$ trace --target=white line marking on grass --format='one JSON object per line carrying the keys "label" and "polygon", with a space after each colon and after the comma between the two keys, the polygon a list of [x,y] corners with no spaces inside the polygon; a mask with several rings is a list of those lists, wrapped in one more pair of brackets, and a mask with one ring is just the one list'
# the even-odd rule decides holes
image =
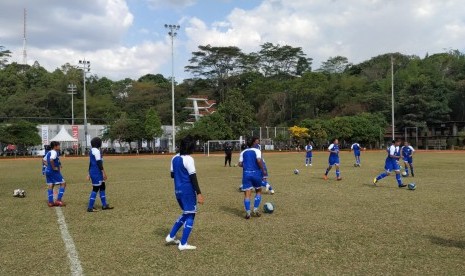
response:
{"label": "white line marking on grass", "polygon": [[70,263],[71,275],[79,276],[84,275],[76,247],[70,234],[68,230],[67,224],[66,224],[64,215],[60,207],[55,207],[56,213],[58,218],[57,220],[61,231],[61,235],[65,245],[67,253],[68,258]]}

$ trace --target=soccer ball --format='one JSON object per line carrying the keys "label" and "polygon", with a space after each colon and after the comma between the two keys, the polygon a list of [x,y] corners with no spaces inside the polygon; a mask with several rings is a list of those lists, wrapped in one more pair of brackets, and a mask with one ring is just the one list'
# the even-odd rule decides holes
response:
{"label": "soccer ball", "polygon": [[26,192],[24,190],[20,189],[15,189],[13,193],[14,198],[15,197],[24,198],[26,196]]}
{"label": "soccer ball", "polygon": [[264,205],[264,213],[269,213],[269,214],[273,213],[275,208],[273,204],[270,202],[266,202]]}
{"label": "soccer ball", "polygon": [[404,171],[401,173],[403,177],[406,177],[407,176],[407,172],[405,171]]}
{"label": "soccer ball", "polygon": [[294,172],[294,174],[298,175],[300,173],[298,169],[295,169]]}
{"label": "soccer ball", "polygon": [[416,188],[416,184],[414,183],[409,183],[408,185],[408,189],[411,190],[415,190]]}

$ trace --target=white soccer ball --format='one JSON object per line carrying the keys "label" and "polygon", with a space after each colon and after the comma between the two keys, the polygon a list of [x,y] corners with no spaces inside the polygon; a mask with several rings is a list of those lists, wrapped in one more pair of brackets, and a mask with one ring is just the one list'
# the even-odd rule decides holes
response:
{"label": "white soccer ball", "polygon": [[403,175],[401,176],[405,176],[403,177],[407,176],[407,172],[403,171],[401,174]]}
{"label": "white soccer ball", "polygon": [[298,169],[295,169],[294,172],[294,174],[298,175],[300,172]]}
{"label": "white soccer ball", "polygon": [[14,198],[15,197],[24,198],[26,196],[26,192],[24,190],[20,189],[15,189],[13,193]]}
{"label": "white soccer ball", "polygon": [[264,205],[264,211],[265,213],[269,213],[269,214],[273,213],[275,208],[273,204],[270,202],[266,202]]}

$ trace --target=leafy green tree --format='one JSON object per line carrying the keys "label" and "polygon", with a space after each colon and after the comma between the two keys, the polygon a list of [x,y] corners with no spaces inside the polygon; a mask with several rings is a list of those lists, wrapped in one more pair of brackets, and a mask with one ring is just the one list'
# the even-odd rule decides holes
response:
{"label": "leafy green tree", "polygon": [[205,142],[209,140],[216,140],[233,139],[233,133],[231,128],[224,119],[224,117],[220,113],[216,112],[210,115],[202,117],[199,121],[195,122],[191,128],[185,128],[178,134],[177,139],[181,139],[189,134],[198,140]]}
{"label": "leafy green tree", "polygon": [[0,46],[0,69],[3,69],[6,65],[8,62],[8,60],[11,56],[11,51],[7,50],[6,50],[4,46]]}
{"label": "leafy green tree", "polygon": [[242,135],[245,135],[248,129],[254,126],[255,122],[254,120],[253,107],[249,103],[245,101],[243,94],[238,90],[231,90],[228,96],[224,102],[219,105],[218,109],[218,113],[222,115],[225,121],[231,128],[233,137],[238,137]]}
{"label": "leafy green tree", "polygon": [[337,57],[330,57],[327,61],[323,62],[321,66],[317,71],[324,72],[332,74],[338,74],[343,73],[346,69],[350,67],[351,65],[348,61],[347,57],[339,56],[335,56]]}
{"label": "leafy green tree", "polygon": [[239,72],[241,67],[241,59],[243,56],[242,50],[235,46],[223,47],[217,47],[209,45],[204,46],[199,46],[199,51],[193,52],[192,57],[189,61],[191,65],[185,66],[185,70],[197,77],[204,77],[213,81],[212,84],[214,85],[215,91],[218,94],[220,102],[224,100],[228,89],[228,85],[227,81],[229,77]]}
{"label": "leafy green tree", "polygon": [[2,134],[0,137],[0,142],[6,144],[13,144],[26,149],[27,146],[39,145],[41,142],[41,137],[39,136],[37,128],[35,124],[22,120],[6,124],[0,128],[0,133]]}
{"label": "leafy green tree", "polygon": [[[158,114],[154,108],[150,108],[146,113],[145,122],[144,121],[145,133],[144,138],[149,142],[153,142],[153,138],[160,137],[163,133],[162,125],[159,117]],[[153,154],[155,150],[155,149],[153,145],[152,144]]]}
{"label": "leafy green tree", "polygon": [[311,70],[311,58],[307,58],[301,47],[294,47],[287,45],[282,46],[268,42],[260,46],[261,50],[258,52],[260,68],[265,77],[283,75],[291,76],[302,75],[303,73]]}

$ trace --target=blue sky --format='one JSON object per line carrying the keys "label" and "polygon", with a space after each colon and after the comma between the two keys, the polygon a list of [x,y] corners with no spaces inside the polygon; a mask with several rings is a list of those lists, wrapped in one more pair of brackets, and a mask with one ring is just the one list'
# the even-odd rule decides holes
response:
{"label": "blue sky", "polygon": [[314,61],[312,68],[316,69],[328,58],[340,55],[348,58],[349,62],[358,63],[380,54],[394,52],[422,56],[454,49],[464,52],[465,22],[465,11],[462,0],[388,0],[184,0],[86,0],[74,1],[52,0],[1,0],[0,5],[0,44],[13,52],[11,61],[22,62],[23,8],[27,9],[28,65],[37,61],[50,72],[66,63],[77,64],[78,60],[85,58],[92,62],[92,73],[118,80],[127,77],[136,79],[145,74],[162,74],[168,77],[171,73],[171,43],[163,24],[181,24],[175,43],[175,76],[178,81],[190,77],[184,70],[192,53],[200,45],[237,46],[247,53],[259,50],[260,45],[268,42],[299,47]]}

